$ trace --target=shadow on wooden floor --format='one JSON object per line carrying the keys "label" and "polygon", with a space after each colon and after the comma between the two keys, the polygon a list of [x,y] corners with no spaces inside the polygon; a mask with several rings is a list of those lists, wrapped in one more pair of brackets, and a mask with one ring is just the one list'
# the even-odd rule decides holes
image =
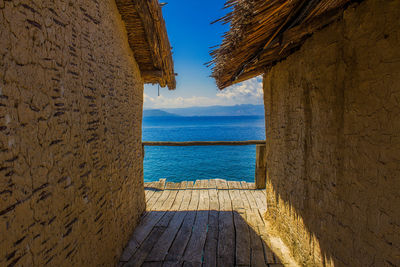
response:
{"label": "shadow on wooden floor", "polygon": [[131,237],[125,249],[120,258],[119,266],[272,266],[281,266],[287,262],[292,266],[297,266],[291,257],[285,253],[285,248],[268,230],[267,223],[263,217],[266,211],[266,199],[265,190],[255,188],[254,183],[248,183],[244,181],[228,181],[220,179],[184,181],[178,183],[168,182],[163,178],[158,181],[145,184],[146,211]]}
{"label": "shadow on wooden floor", "polygon": [[[145,214],[131,239],[120,260],[120,266],[283,266],[280,259],[275,255],[263,239],[261,225],[249,225],[243,214],[233,211],[201,210],[187,211],[150,211]],[[251,219],[256,223],[258,214],[250,213]]]}

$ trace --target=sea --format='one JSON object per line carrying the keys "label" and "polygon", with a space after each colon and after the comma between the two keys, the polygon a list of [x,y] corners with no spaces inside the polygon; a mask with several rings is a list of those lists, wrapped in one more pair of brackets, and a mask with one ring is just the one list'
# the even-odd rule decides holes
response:
{"label": "sea", "polygon": [[[243,181],[254,182],[255,172],[255,158],[256,154],[255,145],[247,146],[200,146],[178,147],[145,147],[144,168],[144,182],[157,181],[162,178],[166,178],[167,182],[194,181],[198,179],[214,179],[219,178],[234,181]],[[142,141],[232,141],[255,140],[265,140],[265,121],[263,116],[206,116],[190,117],[177,116],[173,117],[143,117]]]}

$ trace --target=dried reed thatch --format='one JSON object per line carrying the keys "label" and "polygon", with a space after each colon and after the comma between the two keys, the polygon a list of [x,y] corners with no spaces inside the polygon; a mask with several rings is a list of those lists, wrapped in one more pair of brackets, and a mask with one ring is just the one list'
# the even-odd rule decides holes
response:
{"label": "dried reed thatch", "polygon": [[168,37],[164,20],[162,15],[161,6],[157,0],[116,0],[117,6],[125,24],[128,35],[129,44],[133,52],[142,74],[145,83],[158,83],[163,87],[167,86],[171,90],[175,89],[176,85],[174,69],[170,43]]}
{"label": "dried reed thatch", "polygon": [[264,73],[277,62],[285,58],[299,48],[304,41],[310,34],[334,21],[341,15],[344,8],[352,0],[228,0],[225,5],[226,8],[232,8],[232,11],[218,21],[225,23],[230,23],[230,30],[224,35],[224,39],[221,45],[210,53],[213,59],[208,66],[214,65],[212,75],[216,80],[217,84],[220,89]]}

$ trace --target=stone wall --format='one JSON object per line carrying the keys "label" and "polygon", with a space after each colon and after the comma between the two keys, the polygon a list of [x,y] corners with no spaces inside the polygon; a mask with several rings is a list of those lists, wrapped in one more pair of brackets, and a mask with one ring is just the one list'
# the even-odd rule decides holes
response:
{"label": "stone wall", "polygon": [[135,226],[144,206],[141,136],[142,99],[143,85],[138,68],[128,44],[126,33],[114,1],[110,0],[63,1],[35,0],[8,1],[0,0],[0,266],[111,266],[116,263],[121,252]]}
{"label": "stone wall", "polygon": [[400,266],[400,19],[400,0],[367,0],[350,7],[344,12],[342,19],[316,33],[296,52],[284,61],[274,66],[264,78],[267,148],[267,196],[268,210],[266,215],[300,262],[307,266]]}

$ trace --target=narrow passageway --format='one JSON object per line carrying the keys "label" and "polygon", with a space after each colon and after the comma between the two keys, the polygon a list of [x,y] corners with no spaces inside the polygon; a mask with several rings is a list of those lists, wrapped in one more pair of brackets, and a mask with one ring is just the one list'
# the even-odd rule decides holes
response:
{"label": "narrow passageway", "polygon": [[120,266],[282,266],[286,265],[294,266],[293,260],[282,252],[281,248],[271,246],[271,238],[263,216],[266,206],[265,190],[256,190],[253,183],[228,181],[217,179],[211,180],[184,181],[179,183],[165,182],[165,180],[145,184],[147,210],[131,238],[120,259]]}

